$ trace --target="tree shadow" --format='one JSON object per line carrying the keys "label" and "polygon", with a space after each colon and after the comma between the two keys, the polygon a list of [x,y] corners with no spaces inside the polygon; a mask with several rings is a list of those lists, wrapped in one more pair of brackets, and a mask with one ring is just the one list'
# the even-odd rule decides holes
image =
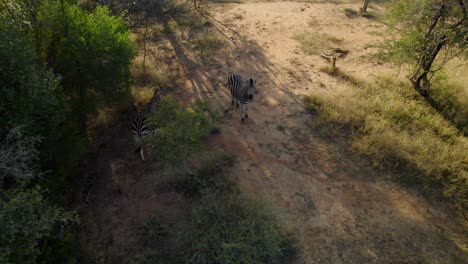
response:
{"label": "tree shadow", "polygon": [[[231,107],[230,94],[225,84],[228,73],[240,73],[243,77],[256,79],[259,92],[252,105],[253,111],[261,121],[262,112],[277,111],[277,106],[289,106],[284,111],[292,112],[284,115],[273,124],[261,123],[255,127],[249,123],[241,127],[237,123],[233,123],[228,131],[221,133],[222,143],[215,147],[224,147],[241,157],[241,163],[254,163],[241,180],[248,182],[252,191],[266,193],[283,205],[296,223],[306,233],[300,238],[308,251],[305,256],[313,260],[313,251],[329,252],[330,256],[321,255],[316,260],[325,263],[376,263],[395,260],[399,262],[417,262],[429,256],[442,261],[449,254],[449,261],[455,263],[460,262],[467,257],[452,240],[445,238],[444,231],[438,230],[438,223],[443,224],[445,218],[435,219],[438,213],[426,213],[407,206],[426,204],[417,201],[407,204],[397,199],[408,199],[417,195],[412,193],[410,197],[403,197],[404,190],[382,192],[382,186],[388,187],[393,185],[380,185],[374,183],[381,172],[372,168],[371,164],[361,161],[329,139],[334,135],[323,137],[317,131],[301,129],[307,124],[295,123],[297,129],[289,132],[294,135],[288,139],[297,140],[296,145],[308,149],[294,153],[296,165],[292,166],[290,161],[285,161],[282,155],[275,156],[264,148],[251,146],[256,144],[255,138],[247,138],[250,131],[265,126],[282,124],[300,114],[302,97],[293,91],[289,82],[280,76],[289,71],[296,72],[300,78],[308,78],[303,65],[298,65],[293,68],[286,68],[276,64],[267,54],[267,50],[248,36],[243,36],[223,22],[217,20],[202,10],[201,15],[213,22],[212,30],[216,30],[229,45],[204,57],[197,53],[188,41],[181,38],[171,28],[168,21],[163,21],[164,35],[175,52],[172,63],[180,69],[179,75],[174,92],[184,94],[187,100],[203,99],[212,103],[219,112],[230,112]],[[332,146],[330,160],[323,161],[323,152],[315,150],[323,145]],[[321,200],[331,200],[328,218],[321,216]],[[330,195],[324,195],[318,188],[330,187]],[[321,219],[331,220],[329,224],[321,226],[315,222],[326,221]],[[280,141],[281,137],[275,138],[270,135],[273,140]],[[367,227],[361,227],[363,223],[371,225]],[[330,217],[335,217],[340,220],[334,221]],[[367,208],[359,212],[357,208]],[[327,234],[333,237],[324,239]]]}

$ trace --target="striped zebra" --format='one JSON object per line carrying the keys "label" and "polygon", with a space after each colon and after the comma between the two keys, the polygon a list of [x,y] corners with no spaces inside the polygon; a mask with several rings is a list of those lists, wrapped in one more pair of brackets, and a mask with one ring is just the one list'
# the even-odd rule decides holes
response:
{"label": "striped zebra", "polygon": [[164,90],[161,88],[155,90],[153,97],[147,105],[139,111],[132,123],[131,132],[134,137],[136,143],[138,147],[136,151],[140,153],[142,160],[144,160],[143,146],[142,141],[145,136],[149,134],[156,135],[158,129],[149,129],[145,123],[148,116],[155,106],[157,104],[161,101],[161,99],[164,94]]}
{"label": "striped zebra", "polygon": [[233,106],[236,101],[236,106],[239,107],[240,102],[242,105],[242,114],[241,121],[244,121],[244,117],[248,119],[248,104],[252,102],[254,95],[257,91],[255,86],[256,82],[252,79],[244,81],[241,75],[237,74],[232,74],[228,76],[227,84],[231,94],[231,102]]}

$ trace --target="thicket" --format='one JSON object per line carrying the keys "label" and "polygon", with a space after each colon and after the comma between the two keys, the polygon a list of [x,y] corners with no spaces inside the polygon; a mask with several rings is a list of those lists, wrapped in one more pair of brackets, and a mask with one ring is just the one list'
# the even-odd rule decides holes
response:
{"label": "thicket", "polygon": [[[468,146],[468,141],[452,123],[448,121],[437,111],[432,108],[415,90],[407,88],[410,84],[385,77],[379,77],[374,84],[364,83],[335,95],[314,95],[306,97],[305,101],[308,109],[319,114],[322,125],[331,124],[331,128],[349,129],[354,149],[368,156],[376,166],[384,166],[398,171],[399,181],[416,187],[428,194],[437,194],[431,197],[445,198],[456,212],[467,218],[468,190],[468,159],[466,153]],[[450,94],[457,93],[448,84],[441,83],[437,85],[444,85],[441,89]]]}
{"label": "thicket", "polygon": [[106,8],[99,7],[89,11],[84,10],[70,1],[49,0],[45,1],[25,0],[12,1],[6,0],[0,3],[0,108],[0,135],[3,140],[0,152],[0,263],[70,262],[73,258],[73,223],[77,222],[75,216],[55,204],[66,202],[58,197],[71,198],[64,196],[73,188],[69,184],[69,179],[76,176],[76,163],[90,141],[87,126],[98,108],[126,98],[129,92],[130,78],[129,67],[135,54],[126,25],[122,19],[110,16]]}

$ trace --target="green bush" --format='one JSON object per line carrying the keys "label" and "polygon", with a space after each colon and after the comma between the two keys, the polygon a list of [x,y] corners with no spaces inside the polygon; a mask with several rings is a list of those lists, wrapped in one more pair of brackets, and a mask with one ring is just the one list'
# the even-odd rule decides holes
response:
{"label": "green bush", "polygon": [[236,263],[269,264],[280,263],[288,248],[288,239],[278,221],[274,211],[261,202],[238,194],[225,195],[207,195],[201,199],[191,213],[189,222],[184,233],[185,245],[183,255],[185,263],[217,263],[221,264]]}
{"label": "green bush", "polygon": [[56,207],[52,206],[46,202],[43,192],[38,188],[25,191],[14,191],[8,194],[8,200],[0,200],[0,263],[34,263],[41,254],[40,248],[41,244],[46,243],[51,240],[58,240],[62,239],[61,229],[76,221],[74,215]]}
{"label": "green bush", "polygon": [[[15,24],[4,14],[0,13],[0,65],[0,80],[0,109],[2,113],[0,117],[0,135],[5,138],[12,127],[25,124],[19,135],[35,138],[37,143],[38,159],[44,170],[52,170],[54,174],[48,174],[48,179],[64,179],[70,172],[82,152],[86,142],[82,135],[76,133],[75,125],[69,118],[69,106],[65,99],[65,94],[58,78],[46,66],[42,65],[33,44],[28,35]],[[56,181],[54,181],[57,186],[64,187]],[[23,151],[30,148],[22,148]]]}
{"label": "green bush", "polygon": [[381,165],[399,170],[400,174],[399,180],[413,185],[428,193],[437,193],[446,198],[457,212],[466,217],[468,201],[468,182],[467,178],[468,160],[466,153],[468,142],[455,126],[448,121],[405,83],[388,78],[378,78],[375,84],[368,84],[350,89],[332,96],[321,95],[319,100],[315,99],[308,99],[308,105],[319,113],[323,122],[327,122],[351,129],[352,139],[352,145],[356,150],[369,156],[376,166]]}
{"label": "green bush", "polygon": [[185,108],[180,109],[178,102],[172,97],[168,96],[163,98],[159,104],[148,119],[148,126],[159,129],[156,137],[150,138],[146,141],[149,144],[154,145],[157,151],[157,158],[161,165],[165,166],[174,164],[185,161],[194,154],[202,150],[203,146],[202,141],[211,131],[213,127],[213,122],[217,119],[208,104],[202,101],[198,101]]}

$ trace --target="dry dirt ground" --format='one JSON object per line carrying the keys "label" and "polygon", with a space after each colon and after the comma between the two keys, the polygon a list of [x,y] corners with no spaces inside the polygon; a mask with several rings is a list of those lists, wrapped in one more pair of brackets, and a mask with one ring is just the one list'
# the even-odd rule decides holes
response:
{"label": "dry dirt ground", "polygon": [[[350,151],[343,137],[323,133],[314,123],[316,117],[305,111],[302,101],[303,96],[315,92],[333,93],[339,89],[348,89],[346,83],[320,72],[319,67],[328,63],[318,56],[305,55],[301,50],[299,42],[292,38],[302,32],[323,33],[343,39],[340,48],[351,50],[346,58],[338,61],[339,67],[344,71],[371,81],[374,75],[392,71],[389,67],[370,62],[368,56],[374,51],[371,44],[382,39],[386,27],[377,21],[363,18],[348,19],[343,12],[345,7],[358,8],[357,4],[306,3],[302,2],[245,2],[237,3],[202,4],[202,14],[212,22],[212,27],[223,39],[224,47],[202,58],[190,42],[192,34],[175,32],[166,24],[163,32],[148,49],[147,63],[155,70],[170,71],[176,78],[177,87],[172,91],[185,102],[199,98],[207,99],[219,113],[224,113],[224,122],[220,127],[221,133],[208,139],[210,149],[224,148],[238,156],[238,161],[230,173],[244,191],[261,196],[283,211],[285,221],[294,233],[298,243],[299,253],[297,263],[467,263],[466,234],[445,211],[442,205],[427,201],[415,191],[401,187],[391,181],[392,173],[375,169],[363,158]],[[128,245],[134,242],[136,228],[155,212],[172,217],[182,217],[191,203],[176,193],[154,191],[158,183],[150,162],[141,163],[137,156],[127,150],[132,148],[127,126],[132,116],[121,117],[125,122],[100,135],[104,143],[98,147],[91,162],[82,166],[96,168],[86,174],[97,181],[81,200],[89,200],[88,205],[80,209],[83,231],[80,239],[86,250],[103,258],[111,254],[122,255]],[[233,71],[257,80],[258,92],[250,109],[249,120],[240,123],[240,109],[231,108],[228,92],[224,84],[227,75]],[[119,258],[106,257],[106,261],[119,262]]]}

